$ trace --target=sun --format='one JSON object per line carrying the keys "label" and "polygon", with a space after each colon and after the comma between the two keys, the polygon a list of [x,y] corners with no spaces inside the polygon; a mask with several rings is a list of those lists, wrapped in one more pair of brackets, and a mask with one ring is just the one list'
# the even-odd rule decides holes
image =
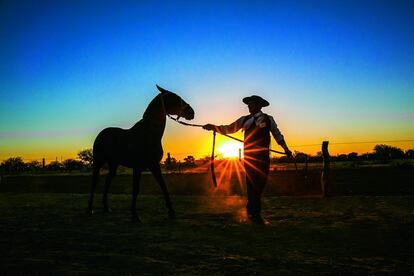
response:
{"label": "sun", "polygon": [[240,143],[234,141],[230,141],[222,144],[218,149],[219,153],[221,153],[222,154],[224,158],[238,158],[239,156],[239,150],[243,151],[242,150],[243,145]]}

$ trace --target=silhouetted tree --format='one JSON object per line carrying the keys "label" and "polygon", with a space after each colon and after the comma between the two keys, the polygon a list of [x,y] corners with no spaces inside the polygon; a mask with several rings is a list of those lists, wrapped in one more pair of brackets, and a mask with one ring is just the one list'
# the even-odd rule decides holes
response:
{"label": "silhouetted tree", "polygon": [[82,161],[71,159],[67,159],[63,161],[63,167],[65,170],[70,172],[74,170],[80,170],[84,167],[84,163]]}
{"label": "silhouetted tree", "polygon": [[79,159],[86,163],[86,165],[90,168],[91,168],[93,159],[93,153],[92,149],[85,149],[80,151],[79,150],[78,155]]}
{"label": "silhouetted tree", "polygon": [[19,173],[24,171],[25,167],[25,163],[24,163],[22,158],[20,157],[11,157],[1,163],[1,165],[0,165],[5,172],[8,173]]}
{"label": "silhouetted tree", "polygon": [[352,152],[347,155],[347,159],[351,161],[356,161],[358,158],[358,153],[354,152]]}
{"label": "silhouetted tree", "polygon": [[49,170],[55,171],[62,170],[63,168],[62,164],[58,161],[54,161],[50,162],[47,166],[46,164],[46,169]]}
{"label": "silhouetted tree", "polygon": [[[348,158],[349,157],[345,154],[339,154],[335,159],[338,161],[346,161]],[[334,157],[331,158],[334,159]]]}
{"label": "silhouetted tree", "polygon": [[388,145],[380,144],[374,147],[374,153],[376,157],[382,160],[386,160],[398,158],[403,158],[404,154],[403,150],[402,150],[399,148],[393,147]]}
{"label": "silhouetted tree", "polygon": [[39,161],[35,160],[33,160],[31,161],[26,163],[26,168],[27,170],[32,172],[39,171],[41,168],[42,170],[42,165]]}
{"label": "silhouetted tree", "polygon": [[184,157],[185,165],[190,166],[195,166],[195,160],[194,156],[187,156],[185,159]]}

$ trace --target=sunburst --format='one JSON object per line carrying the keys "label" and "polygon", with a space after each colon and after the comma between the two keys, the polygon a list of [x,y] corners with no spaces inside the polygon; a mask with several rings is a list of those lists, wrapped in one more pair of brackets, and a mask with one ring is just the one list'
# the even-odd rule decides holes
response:
{"label": "sunburst", "polygon": [[239,156],[239,151],[241,155],[242,153],[242,147],[243,147],[241,143],[234,141],[229,141],[224,143],[218,148],[218,152],[222,154],[223,158],[238,158]]}

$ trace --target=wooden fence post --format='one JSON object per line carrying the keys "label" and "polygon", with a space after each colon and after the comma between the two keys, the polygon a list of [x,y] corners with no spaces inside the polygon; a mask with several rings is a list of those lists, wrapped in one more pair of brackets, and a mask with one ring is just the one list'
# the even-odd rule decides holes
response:
{"label": "wooden fence post", "polygon": [[328,147],[329,141],[323,141],[322,146],[323,167],[323,169],[321,177],[321,182],[322,196],[325,197],[331,197],[332,195],[332,187],[330,181],[330,156],[328,151]]}
{"label": "wooden fence post", "polygon": [[165,163],[167,172],[169,172],[171,168],[171,156],[169,151],[167,154],[167,157]]}

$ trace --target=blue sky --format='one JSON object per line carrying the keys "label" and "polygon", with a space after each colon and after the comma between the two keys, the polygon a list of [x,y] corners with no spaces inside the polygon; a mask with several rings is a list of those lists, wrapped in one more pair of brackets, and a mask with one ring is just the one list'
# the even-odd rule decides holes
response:
{"label": "blue sky", "polygon": [[[240,98],[256,93],[271,101],[271,106],[264,111],[274,116],[287,139],[293,145],[312,144],[327,139],[340,142],[345,141],[412,139],[414,134],[414,5],[412,1],[287,1],[208,1],[195,4],[191,1],[6,1],[0,3],[0,129],[0,158],[15,155],[35,157],[42,155],[75,155],[78,149],[90,147],[98,131],[107,126],[129,127],[140,118],[151,98],[156,95],[155,84],[159,84],[179,94],[195,108],[197,123],[229,123],[247,112]],[[210,141],[209,134],[199,129],[189,129],[169,123],[164,138],[164,148],[173,152],[204,152]],[[362,149],[353,145],[357,151],[369,151],[374,145],[364,145]],[[203,142],[199,144],[187,141],[188,137]],[[413,143],[397,145],[403,147],[413,147]],[[346,152],[353,149],[337,148]]]}

